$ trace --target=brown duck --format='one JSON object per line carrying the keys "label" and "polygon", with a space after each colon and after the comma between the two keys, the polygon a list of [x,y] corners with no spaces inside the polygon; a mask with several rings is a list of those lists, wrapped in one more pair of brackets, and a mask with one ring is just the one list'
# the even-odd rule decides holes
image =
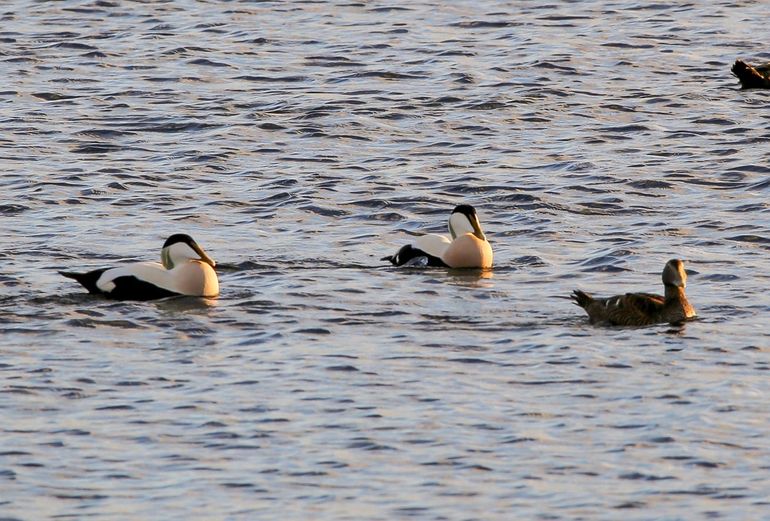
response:
{"label": "brown duck", "polygon": [[678,323],[696,316],[696,312],[689,302],[685,294],[686,281],[687,277],[682,260],[672,259],[667,262],[662,273],[662,278],[665,288],[664,296],[645,293],[628,293],[607,298],[594,298],[582,291],[576,289],[571,296],[575,304],[585,309],[589,317],[590,323],[629,326],[641,326],[664,322]]}
{"label": "brown duck", "polygon": [[740,81],[743,89],[758,88],[770,88],[770,62],[756,66],[752,66],[739,59],[737,59],[732,67],[731,71]]}

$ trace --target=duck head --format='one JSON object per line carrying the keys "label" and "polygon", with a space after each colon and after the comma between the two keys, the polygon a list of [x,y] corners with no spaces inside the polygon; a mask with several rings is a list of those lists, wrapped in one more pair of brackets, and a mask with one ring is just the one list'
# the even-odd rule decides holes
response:
{"label": "duck head", "polygon": [[481,228],[475,208],[471,205],[463,204],[455,207],[449,219],[449,231],[453,240],[466,233],[471,233],[482,241],[486,240],[485,236]]}
{"label": "duck head", "polygon": [[684,267],[684,261],[677,259],[671,259],[666,264],[662,273],[662,279],[665,286],[671,286],[685,289],[687,276]]}
{"label": "duck head", "polygon": [[216,266],[216,262],[210,257],[206,253],[189,235],[183,234],[174,234],[167,239],[164,244],[161,253],[161,260],[164,267],[169,270],[174,268],[178,264],[193,260],[199,260],[211,266],[212,268]]}

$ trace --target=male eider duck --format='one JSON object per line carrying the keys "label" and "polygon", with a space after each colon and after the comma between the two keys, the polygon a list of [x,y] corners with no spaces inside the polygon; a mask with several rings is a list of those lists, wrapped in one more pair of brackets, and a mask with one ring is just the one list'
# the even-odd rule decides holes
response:
{"label": "male eider duck", "polygon": [[452,239],[442,235],[428,234],[418,237],[414,244],[405,245],[394,255],[380,259],[389,261],[396,266],[400,266],[404,264],[456,268],[491,268],[493,263],[493,254],[492,249],[481,228],[475,209],[471,205],[464,204],[455,207],[449,219],[448,227]]}
{"label": "male eider duck", "polygon": [[217,275],[213,268],[216,264],[190,236],[185,234],[175,234],[166,239],[161,252],[162,263],[150,262],[133,263],[122,267],[97,269],[86,273],[58,272],[63,276],[74,279],[82,285],[92,294],[100,294],[112,299],[123,300],[138,300],[143,301],[182,295],[208,297],[216,297],[219,292]]}
{"label": "male eider duck", "polygon": [[731,71],[740,81],[743,89],[758,88],[770,88],[770,62],[756,66],[752,66],[739,59],[737,59],[731,69]]}
{"label": "male eider duck", "polygon": [[672,259],[667,262],[662,273],[662,278],[665,288],[664,296],[645,293],[628,293],[607,298],[594,298],[582,291],[576,289],[571,296],[575,304],[583,308],[588,314],[590,323],[629,326],[641,326],[664,322],[678,323],[696,316],[696,312],[689,302],[685,294],[686,281],[687,277],[682,260]]}

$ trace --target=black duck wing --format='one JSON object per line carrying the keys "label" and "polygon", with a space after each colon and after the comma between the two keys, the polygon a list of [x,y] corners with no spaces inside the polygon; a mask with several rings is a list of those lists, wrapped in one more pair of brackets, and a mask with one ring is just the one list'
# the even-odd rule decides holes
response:
{"label": "black duck wing", "polygon": [[146,301],[159,299],[174,296],[178,296],[181,294],[160,287],[131,275],[115,277],[112,281],[115,286],[109,293],[104,293],[110,298],[120,300],[127,300]]}

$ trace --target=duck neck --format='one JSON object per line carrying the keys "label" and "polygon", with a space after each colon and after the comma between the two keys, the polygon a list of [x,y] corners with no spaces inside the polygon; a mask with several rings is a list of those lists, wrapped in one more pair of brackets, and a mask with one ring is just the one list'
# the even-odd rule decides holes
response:
{"label": "duck neck", "polygon": [[682,300],[686,301],[686,299],[684,287],[665,284],[665,300],[667,301]]}

